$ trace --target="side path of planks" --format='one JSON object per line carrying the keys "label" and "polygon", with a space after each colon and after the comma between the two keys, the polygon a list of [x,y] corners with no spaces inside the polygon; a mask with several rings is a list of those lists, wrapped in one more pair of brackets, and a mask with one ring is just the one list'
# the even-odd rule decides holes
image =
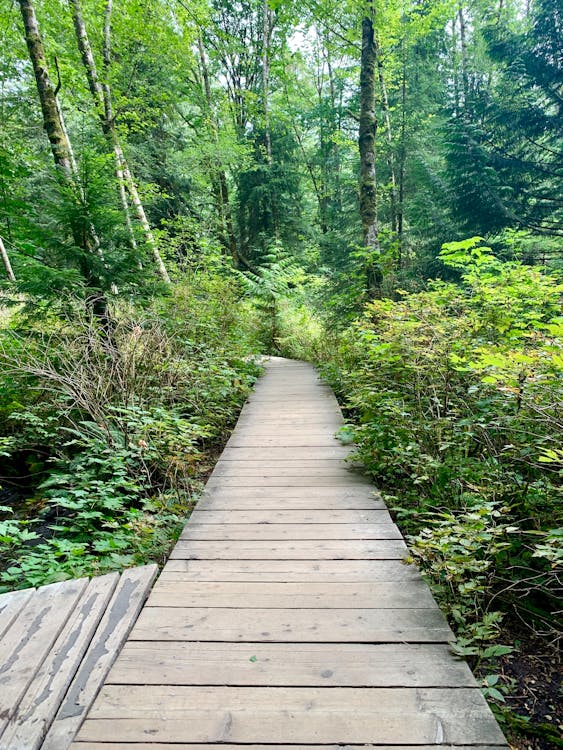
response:
{"label": "side path of planks", "polygon": [[453,635],[417,571],[401,562],[407,549],[385,506],[373,487],[343,461],[350,451],[333,438],[343,419],[334,396],[308,364],[272,358],[248,403],[195,511],[72,746],[73,750],[232,750],[279,750],[370,746],[390,750],[428,750],[432,747],[501,750],[506,743],[466,664],[452,657],[448,645]]}
{"label": "side path of planks", "polygon": [[139,613],[157,573],[157,565],[128,569],[121,575],[114,573],[90,579],[85,578],[56,583],[36,589],[28,589],[0,595],[0,750],[67,750]]}

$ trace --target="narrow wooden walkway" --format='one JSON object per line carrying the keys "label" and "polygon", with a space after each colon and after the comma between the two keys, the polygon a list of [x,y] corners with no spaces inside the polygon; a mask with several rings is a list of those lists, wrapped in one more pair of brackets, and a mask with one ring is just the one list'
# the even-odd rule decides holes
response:
{"label": "narrow wooden walkway", "polygon": [[348,746],[384,747],[388,750],[427,750],[435,745],[498,750],[507,745],[467,666],[452,656],[447,645],[453,636],[418,572],[401,562],[407,548],[374,488],[342,462],[348,452],[333,436],[343,420],[331,390],[321,384],[313,368],[303,363],[273,358],[252,395],[199,503],[75,741],[73,750],[211,750],[216,743],[226,750],[249,744],[253,750]]}
{"label": "narrow wooden walkway", "polygon": [[0,750],[67,750],[99,690],[141,609],[157,572],[157,565],[128,569],[123,574],[113,573],[88,580],[84,578],[56,583],[36,589],[27,589],[0,595]]}

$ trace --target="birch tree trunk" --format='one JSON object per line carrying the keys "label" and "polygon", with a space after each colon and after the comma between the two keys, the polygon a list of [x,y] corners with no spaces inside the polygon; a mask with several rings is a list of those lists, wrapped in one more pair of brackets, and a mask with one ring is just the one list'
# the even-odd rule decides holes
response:
{"label": "birch tree trunk", "polygon": [[[78,199],[80,195],[78,173],[73,152],[55,90],[50,77],[44,48],[32,0],[18,0],[24,25],[26,42],[36,81],[45,130],[49,140],[55,164],[62,182],[68,186]],[[74,222],[71,228],[76,245],[89,252],[96,252],[102,257],[99,241],[93,226],[79,227]],[[99,279],[94,280],[91,269],[83,268],[84,274],[89,283],[95,282],[100,287]]]}
{"label": "birch tree trunk", "polygon": [[11,265],[10,259],[4,244],[2,237],[0,235],[0,255],[6,271],[7,276],[10,281],[15,282],[16,278]]}
{"label": "birch tree trunk", "polygon": [[375,141],[377,126],[375,110],[375,73],[377,57],[373,18],[375,13],[374,2],[370,0],[365,16],[362,21],[362,42],[360,80],[360,110],[359,133],[360,171],[360,211],[364,246],[369,252],[370,258],[366,264],[366,277],[368,294],[373,297],[381,296],[382,270],[373,257],[380,254],[377,208],[375,154]]}
{"label": "birch tree trunk", "polygon": [[84,21],[80,0],[72,0],[73,20],[78,45],[94,104],[98,113],[102,129],[112,148],[115,160],[115,170],[121,202],[129,234],[130,243],[133,248],[137,247],[132,225],[126,191],[128,192],[137,218],[143,231],[146,242],[151,251],[158,272],[165,283],[170,283],[170,278],[160,253],[149,223],[132,174],[125,157],[115,123],[111,90],[108,78],[111,61],[111,18],[113,7],[112,0],[107,1],[104,17],[104,34],[103,53],[105,82],[100,82],[95,61]]}

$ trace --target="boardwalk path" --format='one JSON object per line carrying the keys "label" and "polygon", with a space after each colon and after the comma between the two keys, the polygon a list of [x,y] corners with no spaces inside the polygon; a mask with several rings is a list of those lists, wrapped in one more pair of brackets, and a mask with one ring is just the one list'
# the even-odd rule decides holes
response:
{"label": "boardwalk path", "polygon": [[381,500],[374,496],[373,487],[342,462],[348,451],[332,437],[343,421],[334,396],[307,364],[273,358],[252,395],[198,505],[74,743],[73,750],[212,750],[211,744],[222,743],[222,750],[245,744],[257,749],[267,745],[304,750],[304,746],[368,745],[395,750],[425,750],[434,745],[479,747],[484,750],[507,746],[467,666],[451,656],[447,645],[453,636],[418,573],[401,562],[407,548]]}

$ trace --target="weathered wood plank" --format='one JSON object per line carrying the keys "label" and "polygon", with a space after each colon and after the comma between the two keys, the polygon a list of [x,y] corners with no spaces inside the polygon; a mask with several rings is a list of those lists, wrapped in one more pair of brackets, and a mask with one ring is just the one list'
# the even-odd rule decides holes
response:
{"label": "weathered wood plank", "polygon": [[296,447],[302,447],[304,450],[310,447],[314,448],[319,447],[332,447],[340,444],[337,438],[327,433],[311,433],[302,435],[295,433],[284,435],[245,435],[235,432],[227,444],[230,447],[250,447],[254,448],[273,447],[287,448]]}
{"label": "weathered wood plank", "polygon": [[27,589],[10,592],[0,595],[0,639],[2,638],[34,592],[34,588]]}
{"label": "weathered wood plank", "polygon": [[203,495],[197,505],[197,511],[216,510],[256,510],[261,509],[266,512],[270,510],[337,510],[386,510],[386,506],[381,499],[371,496],[371,493],[356,494],[344,496],[333,493],[327,496],[314,492],[302,493],[296,497],[294,492],[287,493],[271,492],[270,489],[256,493],[249,490],[248,495],[237,493],[223,492],[211,495]]}
{"label": "weathered wood plank", "polygon": [[381,496],[370,485],[355,485],[351,487],[336,487],[332,486],[314,487],[248,487],[244,488],[238,487],[224,488],[220,486],[207,487],[201,499],[209,498],[214,499],[227,497],[233,499],[254,499],[260,502],[259,508],[263,507],[261,503],[269,499],[279,499],[283,500],[292,498],[303,501],[311,499],[329,500],[335,498],[339,501],[365,499],[372,501],[377,500],[381,501]]}
{"label": "weathered wood plank", "polygon": [[168,561],[161,575],[161,580],[241,581],[304,582],[394,582],[400,586],[403,581],[418,580],[420,575],[414,565],[407,565],[397,560],[317,560],[311,561],[295,560],[193,560],[175,559]]}
{"label": "weathered wood plank", "polygon": [[300,540],[391,540],[403,539],[397,527],[392,522],[361,524],[280,524],[235,524],[225,525],[194,523],[186,524],[180,539],[186,541],[194,540],[203,541],[234,541],[241,540],[245,541],[262,540],[287,541]]}
{"label": "weathered wood plank", "polygon": [[337,459],[329,462],[318,462],[319,466],[315,467],[313,462],[307,462],[303,465],[292,464],[287,462],[256,462],[254,466],[248,466],[249,462],[240,463],[227,462],[217,465],[213,473],[213,478],[220,478],[239,477],[243,478],[262,477],[283,477],[288,475],[294,477],[300,476],[309,478],[334,477],[348,479],[355,479],[362,476],[352,468],[346,468]]}
{"label": "weathered wood plank", "polygon": [[[391,750],[436,750],[436,745],[419,744],[415,745],[376,745],[372,744],[352,745],[348,744],[334,745],[327,744],[321,745],[285,745],[279,744],[271,745],[246,744],[243,750]],[[148,742],[119,743],[107,742],[80,742],[72,744],[72,750],[211,750],[210,744],[199,744]],[[470,750],[470,746],[466,745],[441,744],[439,750]],[[507,750],[508,745],[484,745],[480,744],[477,750]],[[242,750],[240,745],[221,743],[221,750]]]}
{"label": "weathered wood plank", "polygon": [[326,475],[316,476],[285,474],[272,475],[268,474],[249,476],[219,476],[211,478],[206,485],[211,493],[216,487],[225,490],[233,488],[263,488],[274,487],[289,488],[293,487],[301,488],[306,492],[308,487],[321,488],[326,486],[333,488],[339,487],[346,488],[365,487],[370,489],[371,485],[368,480],[358,475],[343,473],[339,475]]}
{"label": "weathered wood plank", "polygon": [[198,507],[191,514],[189,524],[222,524],[226,525],[247,524],[328,524],[391,523],[392,519],[388,511],[382,508],[374,510],[285,510],[232,510],[226,511],[205,509],[203,505]]}
{"label": "weathered wood plank", "polygon": [[9,721],[15,713],[24,694],[65,624],[77,601],[87,585],[87,578],[53,584],[36,589],[0,643],[0,653],[3,657],[0,667],[0,737],[5,730]]}
{"label": "weathered wood plank", "polygon": [[415,608],[432,608],[435,604],[427,585],[421,580],[408,582],[404,581],[399,588],[394,582],[362,583],[318,583],[226,582],[186,582],[161,578],[155,586],[147,603],[146,607],[178,607],[241,608],[315,609],[320,608],[324,609]]}
{"label": "weathered wood plank", "polygon": [[146,738],[147,721],[151,723],[151,737],[157,741],[179,742],[356,743],[498,743],[503,744],[503,737],[481,694],[475,689],[379,688],[250,688],[162,686],[128,686],[126,691],[120,686],[106,686],[79,734],[83,740],[142,741]]}
{"label": "weathered wood plank", "polygon": [[285,448],[281,447],[267,450],[258,448],[251,450],[240,447],[239,448],[232,446],[226,447],[221,456],[221,462],[232,461],[240,461],[246,457],[255,460],[284,460],[289,461],[294,458],[310,460],[334,458],[339,459],[345,458],[353,452],[353,447],[340,444],[339,445],[327,447],[312,447],[305,450],[298,448]]}
{"label": "weathered wood plank", "polygon": [[232,608],[208,608],[146,607],[142,612],[130,636],[130,640],[161,641],[201,641],[270,642],[275,641],[293,643],[303,642],[354,643],[448,642],[454,637],[437,607],[426,609],[333,609],[329,611],[316,609],[264,609],[240,608],[234,613]]}
{"label": "weathered wood plank", "polygon": [[453,659],[448,646],[440,644],[372,644],[216,643],[130,642],[126,643],[105,684],[269,686],[382,687],[474,687],[474,677],[465,662]]}
{"label": "weathered wood plank", "polygon": [[42,745],[42,750],[63,750],[69,746],[99,690],[142,607],[157,572],[157,565],[129,569],[123,573],[77,672],[74,677]]}
{"label": "weathered wood plank", "polygon": [[60,635],[32,682],[13,717],[8,723],[0,744],[4,750],[38,750],[69,685],[81,661],[118,581],[120,574],[114,573],[91,580],[81,596]]}
{"label": "weathered wood plank", "polygon": [[292,541],[282,542],[257,540],[251,541],[218,542],[206,541],[179,541],[171,554],[171,559],[260,559],[264,560],[273,559],[336,560],[341,559],[403,559],[407,553],[406,545],[400,540],[360,540]]}

